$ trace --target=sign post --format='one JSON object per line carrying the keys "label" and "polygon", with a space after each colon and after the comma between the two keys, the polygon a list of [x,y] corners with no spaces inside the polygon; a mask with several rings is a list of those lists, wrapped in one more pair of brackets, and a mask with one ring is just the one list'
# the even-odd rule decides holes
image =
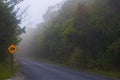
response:
{"label": "sign post", "polygon": [[14,60],[13,59],[13,55],[11,53],[11,68],[13,71]]}
{"label": "sign post", "polygon": [[10,45],[8,48],[8,50],[11,54],[11,68],[13,71],[14,61],[13,54],[15,53],[17,49],[15,45]]}

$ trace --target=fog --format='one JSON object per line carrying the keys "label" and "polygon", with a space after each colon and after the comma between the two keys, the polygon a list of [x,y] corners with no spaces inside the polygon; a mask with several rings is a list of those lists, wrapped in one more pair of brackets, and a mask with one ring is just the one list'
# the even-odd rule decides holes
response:
{"label": "fog", "polygon": [[[20,25],[22,27],[24,27],[25,25],[26,29],[26,33],[22,33],[24,34],[20,35],[20,37],[22,40],[18,45],[18,47],[17,52],[15,56],[18,57],[24,58],[26,57],[28,58],[29,56],[29,58],[34,55],[38,51],[35,49],[39,49],[37,45],[38,43],[40,43],[35,41],[39,41],[41,39],[40,32],[42,32],[42,30],[43,26],[46,21],[45,22],[44,15],[48,14],[47,15],[45,18],[50,21],[53,21],[51,20],[55,18],[54,17],[59,13],[59,10],[66,0],[43,0],[45,1],[41,0],[24,0],[24,1],[20,3],[17,7],[20,7],[22,12],[23,9],[24,13],[24,17],[25,16],[22,21]],[[78,1],[77,3],[77,0],[75,1],[76,2],[72,4],[76,4],[80,1],[82,2],[86,2],[85,1],[89,3],[89,1],[87,0],[83,1],[85,0],[79,0]],[[36,35],[39,34],[39,36]],[[39,40],[37,40],[38,38]]]}
{"label": "fog", "polygon": [[22,22],[21,26],[23,26],[34,27],[32,28],[36,27],[36,24],[40,24],[39,23],[44,21],[43,18],[43,16],[46,12],[48,8],[49,7],[59,3],[62,3],[64,1],[62,0],[23,0],[23,2],[22,2],[17,6],[19,7],[23,10],[26,9],[26,12],[25,12],[27,19],[26,17],[25,21]]}
{"label": "fog", "polygon": [[[95,70],[106,72],[106,71],[113,73],[119,73],[120,67],[120,36],[119,37],[120,31],[120,9],[120,0],[65,0],[65,2],[62,0],[46,0],[42,1],[38,0],[26,0],[20,4],[21,8],[21,9],[25,10],[26,18],[25,16],[26,21],[23,21],[20,25],[21,27],[26,26],[26,33],[21,34],[22,41],[19,43],[16,55],[17,58],[36,59],[41,61],[45,61],[55,63],[69,67],[74,69],[83,70],[90,70],[97,71]],[[28,66],[32,65],[31,61],[30,63],[25,65],[29,65]],[[47,68],[46,68],[48,71],[49,66],[47,65],[46,64]],[[39,65],[41,69],[43,65]],[[35,72],[36,73],[38,68],[37,68]],[[34,62],[33,65],[35,65]]]}
{"label": "fog", "polygon": [[24,14],[25,16],[23,19],[22,23],[20,25],[21,27],[25,26],[26,28],[26,33],[22,33],[24,34],[20,35],[20,38],[23,40],[18,44],[17,48],[18,46],[17,53],[15,55],[16,57],[20,57],[22,58],[27,57],[27,58],[31,56],[31,54],[34,54],[34,47],[35,49],[36,45],[34,45],[34,40],[35,42],[34,37],[35,39],[36,29],[37,27],[41,27],[40,24],[44,22],[43,16],[47,11],[49,7],[59,4],[62,4],[63,2],[63,0],[24,0],[24,1],[20,3],[17,7],[20,7],[22,12],[22,10],[25,10]]}

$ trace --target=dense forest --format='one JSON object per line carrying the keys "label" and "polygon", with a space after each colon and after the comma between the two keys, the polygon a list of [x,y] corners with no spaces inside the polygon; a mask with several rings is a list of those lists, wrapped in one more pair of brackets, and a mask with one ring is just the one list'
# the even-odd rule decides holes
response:
{"label": "dense forest", "polygon": [[36,58],[41,58],[45,59],[62,64],[65,64],[76,68],[83,69],[87,69],[85,68],[92,69],[97,69],[109,71],[120,71],[120,21],[120,0],[66,0],[62,5],[58,5],[49,7],[48,10],[44,16],[43,16],[45,21],[39,25],[36,31],[36,35],[34,36],[33,43],[36,46],[32,47],[34,48],[34,55],[32,55],[38,57]]}

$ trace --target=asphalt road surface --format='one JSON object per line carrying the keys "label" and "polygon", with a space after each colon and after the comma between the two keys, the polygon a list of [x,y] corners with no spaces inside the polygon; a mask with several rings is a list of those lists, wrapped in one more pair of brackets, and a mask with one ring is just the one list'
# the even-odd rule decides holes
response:
{"label": "asphalt road surface", "polygon": [[20,59],[19,62],[22,66],[23,68],[23,72],[27,79],[30,80],[117,80],[119,79],[111,78],[109,77],[96,74],[93,74],[85,72],[74,70],[69,69],[62,67],[52,64],[44,63],[45,62],[36,61],[28,60]]}

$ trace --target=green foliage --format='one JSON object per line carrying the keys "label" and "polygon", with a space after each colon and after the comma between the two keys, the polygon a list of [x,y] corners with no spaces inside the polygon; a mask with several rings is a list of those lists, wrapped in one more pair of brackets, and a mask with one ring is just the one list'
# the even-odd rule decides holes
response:
{"label": "green foliage", "polygon": [[11,4],[8,5],[4,3],[1,1],[0,2],[0,52],[1,50],[0,55],[0,62],[9,57],[10,55],[9,56],[7,48],[12,44],[17,44],[20,40],[20,38],[18,37],[22,32],[20,26],[19,28],[17,21],[16,23],[17,19],[16,16],[11,13],[12,11],[11,9],[11,12],[8,6]]}
{"label": "green foliage", "polygon": [[105,0],[107,1],[101,0],[102,1],[96,0],[92,0],[91,2],[87,0],[67,0],[62,6],[60,10],[57,12],[53,10],[47,10],[52,13],[56,13],[58,14],[54,16],[56,17],[52,17],[55,15],[50,16],[50,19],[48,20],[50,14],[47,14],[43,16],[46,17],[45,21],[46,21],[42,27],[41,31],[37,33],[37,39],[35,44],[38,46],[37,53],[35,54],[37,57],[41,57],[53,61],[66,64],[73,66],[77,68],[88,68],[92,69],[97,68],[95,69],[112,70],[120,70],[120,60],[119,62],[120,54],[120,45],[120,35],[119,37],[120,31],[120,10],[119,12],[120,4],[119,6],[120,2],[119,0]]}
{"label": "green foliage", "polygon": [[[108,48],[105,55],[108,62],[107,64],[111,65],[109,66],[112,67],[113,66],[117,68],[118,70],[120,67],[120,58],[119,60],[120,56],[120,39],[118,39],[118,40],[112,43]],[[113,62],[114,60],[114,64]]]}
{"label": "green foliage", "polygon": [[72,66],[77,68],[81,67],[79,68],[85,68],[86,60],[85,61],[85,56],[82,51],[83,50],[81,50],[77,48],[75,48],[73,53],[70,58],[69,62],[70,66]]}
{"label": "green foliage", "polygon": [[0,71],[1,77],[0,75],[0,80],[5,80],[5,79],[10,77],[14,74],[13,73],[9,67],[6,66],[8,65],[5,65],[1,64],[0,67]]}

